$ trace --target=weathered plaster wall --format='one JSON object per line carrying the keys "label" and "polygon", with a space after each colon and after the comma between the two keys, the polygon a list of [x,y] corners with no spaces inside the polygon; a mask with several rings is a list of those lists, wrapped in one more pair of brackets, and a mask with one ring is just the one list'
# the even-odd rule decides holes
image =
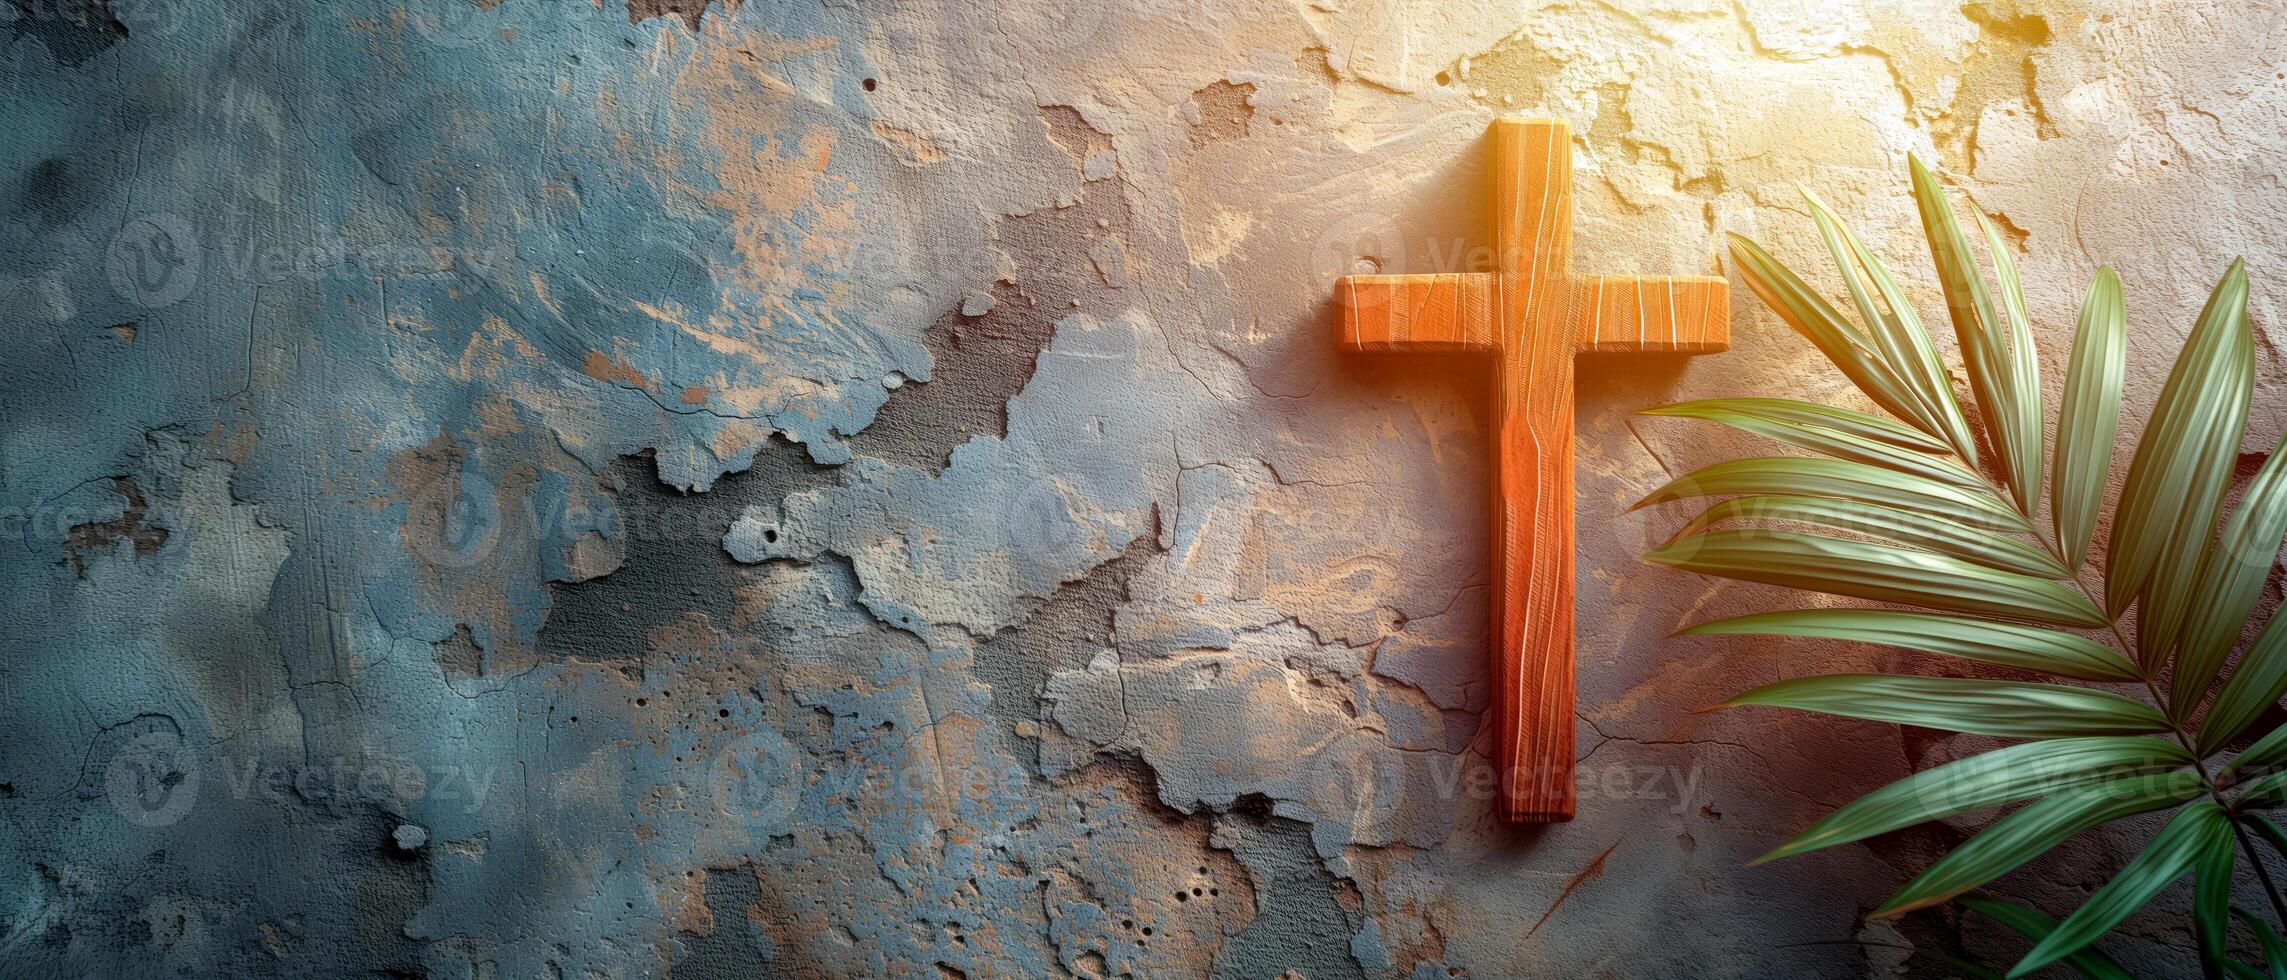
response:
{"label": "weathered plaster wall", "polygon": [[[1973,819],[1752,870],[1741,865],[1818,813],[1970,741],[1883,726],[1689,709],[1777,675],[1896,662],[1865,649],[1663,639],[1691,618],[1786,601],[1637,564],[1679,517],[1624,507],[1670,475],[1751,447],[1630,409],[1718,393],[1850,398],[1807,348],[1738,293],[1735,352],[1713,360],[1591,362],[1580,395],[1581,819],[1541,831],[1499,825],[1484,796],[1483,391],[1467,362],[1337,357],[1326,286],[1340,272],[1457,270],[1484,258],[1484,122],[1503,112],[1563,115],[1577,124],[1580,263],[1597,271],[1715,271],[1721,231],[1745,231],[1804,264],[1820,254],[1791,183],[1813,185],[1919,284],[1928,278],[1903,180],[1905,153],[1929,154],[2014,237],[2053,356],[2093,266],[2113,262],[2128,282],[2139,412],[2213,278],[2235,253],[2252,259],[2264,385],[2251,447],[2281,430],[2275,326],[2286,222],[2287,10],[2175,4],[1116,0],[1073,8],[983,2],[393,1],[18,0],[0,8],[7,127],[0,135],[0,512],[0,974],[559,977],[807,975],[1878,975],[1922,949],[2000,961],[2007,941],[1941,913],[1869,926],[1858,918]],[[2139,838],[2074,844],[2004,890],[2061,911]],[[2153,970],[2181,968],[2189,931],[2163,913],[2138,919],[2111,948]]]}

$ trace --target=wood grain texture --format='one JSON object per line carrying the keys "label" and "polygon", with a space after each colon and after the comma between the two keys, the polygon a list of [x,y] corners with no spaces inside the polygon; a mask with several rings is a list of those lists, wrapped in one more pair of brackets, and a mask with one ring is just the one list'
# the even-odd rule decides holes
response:
{"label": "wood grain texture", "polygon": [[1563,121],[1506,119],[1493,123],[1495,273],[1348,277],[1337,282],[1341,349],[1364,351],[1488,351],[1496,357],[1495,421],[1491,434],[1494,631],[1492,721],[1496,762],[1502,768],[1503,816],[1522,823],[1567,821],[1575,814],[1574,479],[1574,371],[1577,352],[1710,353],[1728,346],[1728,292],[1723,279],[1708,277],[1576,276],[1570,269],[1572,214],[1571,133]]}
{"label": "wood grain texture", "polygon": [[1727,282],[1714,277],[1581,276],[1573,310],[1573,329],[1580,351],[1593,353],[1626,352],[1697,354],[1719,352],[1729,347]]}
{"label": "wood grain texture", "polygon": [[1533,823],[1569,820],[1574,814],[1574,475],[1573,382],[1575,342],[1567,323],[1575,287],[1569,272],[1571,245],[1570,129],[1561,123],[1502,120],[1493,124],[1492,143],[1496,154],[1494,232],[1502,342],[1496,373],[1493,479],[1495,564],[1491,599],[1499,638],[1493,661],[1494,707],[1501,717],[1496,758],[1503,765],[1505,816]]}
{"label": "wood grain texture", "polygon": [[1384,352],[1427,351],[1489,351],[1493,349],[1493,276],[1482,274],[1448,273],[1427,275],[1345,276],[1336,283],[1336,299],[1341,308],[1340,347],[1345,350]]}

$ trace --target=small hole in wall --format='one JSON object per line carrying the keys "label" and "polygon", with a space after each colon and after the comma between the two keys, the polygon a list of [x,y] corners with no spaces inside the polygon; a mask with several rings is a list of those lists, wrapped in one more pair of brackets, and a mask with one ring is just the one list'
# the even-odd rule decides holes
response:
{"label": "small hole in wall", "polygon": [[765,529],[762,534],[763,540],[767,543],[775,543],[778,539],[778,533],[776,529]]}
{"label": "small hole in wall", "polygon": [[725,708],[723,709],[718,709],[718,717],[727,719],[730,715],[729,709]]}
{"label": "small hole in wall", "polygon": [[648,704],[648,699],[640,697],[635,700],[636,707],[646,707]]}
{"label": "small hole in wall", "polygon": [[862,88],[868,92],[872,92],[876,90],[878,86],[878,81],[873,78],[869,77],[862,80]]}
{"label": "small hole in wall", "polygon": [[1189,896],[1187,893],[1179,891],[1174,894],[1174,898],[1180,903],[1188,901]]}

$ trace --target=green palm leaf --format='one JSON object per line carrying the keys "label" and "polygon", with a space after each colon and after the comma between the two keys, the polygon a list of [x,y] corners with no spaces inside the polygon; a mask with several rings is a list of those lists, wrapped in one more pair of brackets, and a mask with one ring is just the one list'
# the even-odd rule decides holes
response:
{"label": "green palm leaf", "polygon": [[2125,773],[2190,765],[2193,757],[2174,742],[2138,736],[2057,739],[2013,745],[1926,770],[1887,785],[1833,812],[1778,848],[1752,862],[1756,864],[1861,839],[1938,818],[2003,805]]}
{"label": "green palm leaf", "polygon": [[2219,542],[2206,555],[2198,579],[2199,609],[2193,610],[2178,651],[2170,706],[2178,718],[2188,717],[2204,695],[2254,609],[2287,533],[2287,441],[2282,441],[2251,481],[2238,506],[2225,523]]}
{"label": "green palm leaf", "polygon": [[1951,851],[1876,910],[1870,917],[1889,917],[1943,902],[2019,867],[2080,832],[2115,819],[2175,806],[2199,795],[2204,790],[2196,773],[2174,772],[2105,782],[2063,791],[2034,802],[2006,816]]}
{"label": "green palm leaf", "polygon": [[[2056,922],[2040,912],[2023,906],[1978,894],[1960,896],[1961,904],[2000,923],[2015,932],[2036,941],[2044,940],[2056,927]],[[2085,947],[2066,958],[2068,964],[2086,980],[2134,980],[2133,976],[2113,960],[2096,950]]]}
{"label": "green palm leaf", "polygon": [[2287,770],[2268,774],[2247,785],[2242,793],[2234,801],[2234,809],[2265,809],[2274,808],[2287,801]]}
{"label": "green palm leaf", "polygon": [[1841,499],[1791,496],[1744,496],[1718,502],[1677,532],[1675,541],[1717,525],[1735,521],[1773,521],[1812,525],[1880,539],[1930,553],[1945,555],[2000,570],[2049,579],[2066,577],[2063,568],[2051,556],[1990,532],[1941,518],[1916,515]]}
{"label": "green palm leaf", "polygon": [[1949,557],[1871,543],[1781,530],[1716,531],[1683,539],[1646,555],[1647,560],[1705,574],[1871,600],[1925,606],[1955,612],[1988,614],[2067,626],[2091,627],[2104,625],[2103,614],[2081,595],[2052,580],[2001,571]]}
{"label": "green palm leaf", "polygon": [[1706,400],[1643,410],[1638,414],[1699,419],[1718,422],[1746,432],[1825,455],[1921,476],[1938,482],[1969,487],[1983,487],[1980,475],[1954,462],[1878,439],[1809,422],[1776,419],[1765,413],[1738,408],[1726,400]]}
{"label": "green palm leaf", "polygon": [[2242,825],[2254,830],[2283,856],[2287,856],[2287,831],[2263,815],[2252,813],[2237,813],[2234,818]]}
{"label": "green palm leaf", "polygon": [[2287,762],[2287,724],[2274,729],[2250,745],[2235,757],[2224,767],[2221,776],[2227,778],[2245,774],[2266,772]]}
{"label": "green palm leaf", "polygon": [[1792,678],[1757,687],[1714,706],[1718,709],[1754,705],[1783,707],[1848,717],[2004,737],[2039,738],[2157,733],[2170,730],[2165,718],[2146,704],[2108,692],[2038,683],[1878,674],[1839,674]]}
{"label": "green palm leaf", "polygon": [[2007,431],[2017,416],[2009,381],[2015,376],[2007,367],[2006,356],[1993,330],[1998,318],[1985,282],[1944,191],[1932,173],[1917,157],[1909,159],[1914,195],[1973,391],[1986,418],[1988,433],[2003,456],[2003,468],[2015,477],[2008,464],[2013,454]]}
{"label": "green palm leaf", "polygon": [[1810,341],[1865,394],[1885,410],[1933,436],[1942,432],[1937,420],[1927,417],[1914,395],[1896,375],[1878,359],[1865,340],[1821,295],[1752,241],[1733,233],[1730,237],[1732,255],[1753,292],[1796,331]]}
{"label": "green palm leaf", "polygon": [[2225,682],[2199,729],[2199,744],[2204,754],[2218,751],[2287,692],[2287,626],[2287,617],[2276,617],[2268,622]]}
{"label": "green palm leaf", "polygon": [[2150,664],[2164,655],[2201,556],[2213,532],[2216,511],[2236,460],[2253,387],[2252,341],[2245,318],[2247,287],[2243,264],[2236,260],[2216,288],[2169,376],[2136,450],[2115,517],[2107,555],[2106,604],[2116,615],[2141,593],[2162,601],[2147,604],[2139,631],[2139,649]]}
{"label": "green palm leaf", "polygon": [[2230,900],[2234,883],[2235,859],[2227,823],[2220,845],[2201,851],[2194,867],[2195,893],[2194,920],[2203,962],[2220,962],[2226,959],[2230,917]]}
{"label": "green palm leaf", "polygon": [[2021,533],[2030,530],[2020,515],[1990,494],[1857,462],[1805,457],[1779,456],[1749,458],[1719,463],[1690,472],[1651,492],[1631,509],[1689,497],[1755,494],[1837,497]]}
{"label": "green palm leaf", "polygon": [[2200,802],[2181,811],[2144,850],[2041,942],[2009,974],[2019,978],[2083,947],[2143,905],[2162,888],[2218,850],[2224,851],[2222,859],[2228,866],[2231,841],[2228,819],[2222,808],[2211,802]]}
{"label": "green palm leaf", "polygon": [[1699,417],[1696,413],[1703,410],[1751,417],[1787,426],[1819,428],[1928,454],[1951,454],[1951,448],[1931,436],[1888,419],[1846,409],[1789,399],[1741,397],[1694,401],[1641,410],[1641,414]]}
{"label": "green palm leaf", "polygon": [[[2086,946],[2188,870],[2195,873],[2195,921],[2208,974],[2259,975],[2226,955],[2236,819],[2287,855],[2287,831],[2252,809],[2286,804],[2287,725],[2264,736],[2210,780],[2202,765],[2287,694],[2287,626],[2267,623],[2235,668],[2222,669],[2260,599],[2287,531],[2287,439],[2255,477],[2236,511],[2223,513],[2255,383],[2245,267],[2236,260],[2213,289],[2139,437],[2111,524],[2101,596],[2080,586],[2114,461],[2127,356],[2120,279],[2100,268],[2083,301],[2062,397],[2053,465],[2045,457],[2041,371],[2024,286],[2011,245],[1973,208],[1991,267],[1991,286],[1940,181],[1917,158],[1910,166],[1914,196],[1988,444],[1981,448],[1934,345],[1898,281],[1829,206],[1807,191],[1803,195],[1855,316],[1845,313],[1755,243],[1732,235],[1732,253],[1753,292],[1897,421],[1779,398],[1691,401],[1646,413],[1714,421],[1818,455],[1744,459],[1707,467],[1667,483],[1635,506],[1696,497],[1718,498],[1647,559],[1698,573],[1930,610],[1816,609],[1737,617],[1685,630],[1686,635],[1761,634],[1869,642],[2093,682],[2141,682],[2162,706],[2092,688],[1967,678],[1850,674],[1788,679],[1753,689],[1715,707],[1765,705],[2033,741],[1934,768],[1880,788],[1828,815],[1760,861],[1850,842],[1947,815],[2023,803],[1939,860],[1873,913],[1884,917],[1951,899],[2106,821],[2177,806],[2241,782],[2227,812],[2218,797],[2187,808],[2065,923],[1986,898],[1966,901],[2037,941],[2013,976],[2062,960],[2087,975],[2116,980],[2126,973]],[[2137,631],[2129,654],[2070,630],[2119,629],[2132,606]],[[2261,928],[2277,980],[2287,977],[2286,941]],[[2051,513],[2044,534],[2032,531],[2045,488]],[[1991,476],[1979,469],[1979,449],[1991,449]]]}
{"label": "green palm leaf", "polygon": [[2087,553],[2109,475],[2117,426],[2125,357],[2125,325],[2120,280],[2110,267],[2101,267],[2084,300],[2064,393],[2058,432],[2051,500],[2053,530],[2068,567],[2077,570]]}
{"label": "green palm leaf", "polygon": [[2229,958],[2220,961],[2220,965],[2226,973],[2239,980],[2268,980],[2265,974],[2235,960]]}
{"label": "green palm leaf", "polygon": [[1776,635],[1858,641],[1894,646],[2079,679],[2101,681],[2135,681],[2139,677],[2132,665],[2108,647],[2079,635],[2023,625],[1992,622],[1928,613],[1863,609],[1815,609],[1758,614],[1709,622],[1682,631],[1677,635]]}
{"label": "green palm leaf", "polygon": [[2265,955],[2271,980],[2287,980],[2287,940],[2283,940],[2277,931],[2244,912],[2232,908],[2231,913],[2256,933]]}
{"label": "green palm leaf", "polygon": [[2020,509],[2029,515],[2036,512],[2043,472],[2043,403],[2038,358],[2028,317],[2021,279],[2007,243],[1981,211],[1972,210],[1985,236],[2009,329],[2008,344],[2004,350],[1999,341],[1997,324],[1987,330],[1995,350],[2000,354],[2007,388],[2009,415],[1993,421],[2008,480]]}
{"label": "green palm leaf", "polygon": [[[1866,327],[1866,332],[1881,360],[1914,396],[1925,417],[1935,420],[1949,443],[1964,459],[1975,459],[1975,445],[1934,348],[1911,307],[1887,271],[1855,235],[1814,195],[1805,189],[1801,192]],[[1877,308],[1860,278],[1861,270],[1881,295],[1884,308]]]}

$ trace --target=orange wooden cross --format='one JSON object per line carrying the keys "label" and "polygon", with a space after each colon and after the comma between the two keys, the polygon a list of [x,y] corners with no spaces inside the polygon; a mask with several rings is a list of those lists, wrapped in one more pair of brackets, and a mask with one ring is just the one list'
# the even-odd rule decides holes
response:
{"label": "orange wooden cross", "polygon": [[1728,347],[1727,286],[1717,277],[1582,276],[1571,272],[1572,171],[1570,129],[1564,121],[1505,119],[1493,122],[1495,271],[1488,273],[1343,277],[1336,286],[1343,350],[1378,352],[1463,351],[1493,354],[1497,384],[1492,439],[1493,614],[1499,639],[1491,677],[1506,818],[1525,822],[1563,822],[1574,815],[1574,355],[1581,352],[1711,353]]}

